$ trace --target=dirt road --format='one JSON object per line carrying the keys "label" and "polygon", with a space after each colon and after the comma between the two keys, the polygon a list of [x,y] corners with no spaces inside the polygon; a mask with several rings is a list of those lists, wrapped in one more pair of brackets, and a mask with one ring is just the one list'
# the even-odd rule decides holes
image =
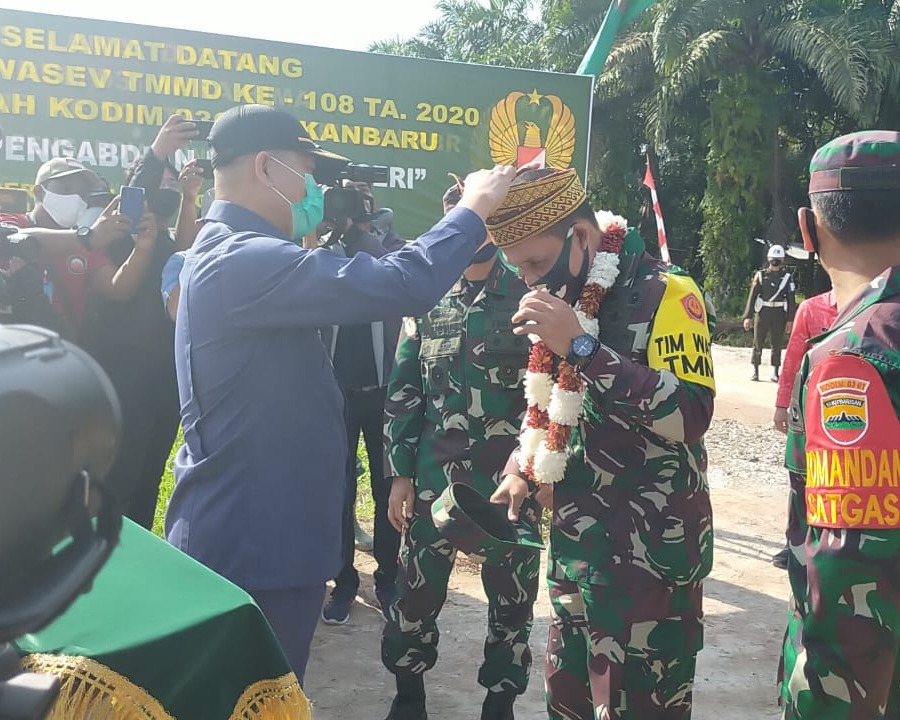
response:
{"label": "dirt road", "polygon": [[[775,392],[774,383],[749,383],[749,350],[714,347],[718,388],[715,425],[709,436],[710,476],[716,528],[715,567],[705,586],[706,645],[698,660],[694,720],[754,720],[777,717],[775,675],[786,614],[788,591],[786,575],[770,565],[770,557],[782,544],[786,494],[780,462],[783,440],[770,428]],[[319,625],[306,682],[316,720],[383,720],[393,693],[393,678],[380,663],[379,643],[382,621],[374,606],[371,574],[374,564],[369,555],[357,554],[357,564],[363,575],[363,585],[349,625],[335,628]],[[477,719],[484,693],[475,681],[486,625],[486,606],[479,576],[468,566],[455,570],[446,606],[441,615],[440,661],[426,677],[429,715],[434,720]],[[535,659],[529,691],[515,706],[518,720],[546,718],[543,701],[542,664],[549,612],[546,594],[543,589],[535,609],[536,619],[531,644]],[[769,377],[765,365],[760,375]]]}

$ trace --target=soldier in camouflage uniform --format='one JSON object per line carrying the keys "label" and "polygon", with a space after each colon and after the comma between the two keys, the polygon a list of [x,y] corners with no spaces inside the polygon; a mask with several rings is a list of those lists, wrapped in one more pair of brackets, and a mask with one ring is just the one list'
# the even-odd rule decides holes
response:
{"label": "soldier in camouflage uniform", "polygon": [[[627,242],[619,257],[619,274],[599,309],[599,336],[589,354],[578,353],[573,343],[584,332],[571,307],[586,282],[576,269],[594,263],[604,237],[575,172],[543,170],[520,174],[500,210],[488,220],[493,237],[529,286],[547,288],[527,294],[512,321],[531,324],[515,331],[536,334],[555,356],[556,369],[565,357],[588,382],[579,420],[573,427],[563,479],[554,485],[548,576],[552,614],[546,668],[548,716],[569,720],[682,720],[690,717],[696,653],[702,648],[702,582],[711,570],[713,548],[712,516],[706,479],[707,456],[702,438],[712,418],[714,389],[709,342],[708,314],[701,292],[689,277],[647,254],[629,254]],[[511,519],[523,498],[534,492],[516,452],[507,467],[506,476],[492,501],[508,504]]]}
{"label": "soldier in camouflage uniform", "polygon": [[800,223],[806,249],[817,252],[832,280],[839,314],[831,329],[813,340],[795,383],[789,418],[786,466],[805,481],[805,503],[794,511],[792,545],[802,539],[802,547],[794,548],[787,564],[793,595],[781,666],[781,702],[786,720],[868,720],[900,718],[900,670],[897,663],[900,638],[900,412],[900,202],[900,132],[867,131],[838,138],[817,151],[811,163],[810,197],[812,209],[800,209]]}
{"label": "soldier in camouflage uniform", "polygon": [[[397,677],[397,693],[388,718],[394,720],[426,718],[423,674],[436,664],[439,633],[436,620],[446,598],[449,577],[457,550],[437,535],[430,507],[452,481],[470,485],[487,498],[496,490],[503,467],[514,446],[525,408],[521,387],[527,361],[528,341],[513,335],[510,320],[527,288],[497,256],[495,247],[489,241],[457,285],[425,316],[405,321],[386,398],[386,466],[393,479],[389,516],[396,527],[406,529],[397,581],[397,595],[382,637],[382,662]],[[481,576],[488,601],[488,630],[478,682],[488,690],[481,718],[511,719],[513,700],[526,689],[531,661],[529,638],[538,584],[539,550],[517,547],[498,564],[484,563]],[[522,518],[538,534],[539,507],[531,503]],[[444,206],[454,203],[450,190]]]}

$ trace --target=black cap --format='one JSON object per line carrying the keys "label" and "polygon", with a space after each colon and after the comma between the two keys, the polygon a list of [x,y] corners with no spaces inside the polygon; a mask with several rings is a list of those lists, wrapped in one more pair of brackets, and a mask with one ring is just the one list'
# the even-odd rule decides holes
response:
{"label": "black cap", "polygon": [[316,158],[315,177],[321,181],[331,182],[350,160],[342,156],[326,151],[310,139],[308,134],[295,117],[285,111],[264,105],[250,104],[231,108],[222,114],[213,124],[208,140],[212,150],[210,157],[213,168],[222,167],[242,156],[263,151],[287,150],[308,154]]}

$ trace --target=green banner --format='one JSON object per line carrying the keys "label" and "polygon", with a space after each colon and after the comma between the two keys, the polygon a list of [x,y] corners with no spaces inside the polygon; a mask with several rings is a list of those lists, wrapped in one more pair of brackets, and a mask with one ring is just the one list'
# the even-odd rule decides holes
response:
{"label": "green banner", "polygon": [[[576,167],[584,178],[587,163],[592,81],[586,77],[388,56],[128,24],[81,19],[0,9],[0,185],[31,188],[39,163],[56,155],[70,156],[93,167],[115,187],[123,181],[125,169],[143,153],[168,115],[179,112],[191,119],[209,120],[235,104],[258,103],[282,107],[294,113],[317,142],[360,163],[390,166],[389,182],[374,191],[380,206],[393,208],[396,230],[409,238],[428,228],[441,213],[440,197],[451,182],[448,171],[464,176],[469,171],[497,163],[516,164],[537,160],[549,167]],[[207,144],[194,141],[174,158],[177,167],[193,157],[206,157]]]}

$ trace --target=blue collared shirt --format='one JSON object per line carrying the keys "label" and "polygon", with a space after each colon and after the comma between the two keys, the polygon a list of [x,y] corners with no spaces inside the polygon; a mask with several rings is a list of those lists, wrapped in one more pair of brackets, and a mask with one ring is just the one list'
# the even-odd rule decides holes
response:
{"label": "blue collared shirt", "polygon": [[417,315],[429,311],[460,276],[487,235],[482,220],[470,210],[458,207],[415,242],[379,259],[362,253],[348,260],[324,249],[310,251],[296,245],[263,218],[234,203],[215,201],[180,273],[181,296],[177,313],[175,351],[185,444],[179,449],[175,463],[176,485],[165,517],[169,542],[249,591],[317,585],[335,576],[341,566],[341,521],[347,454],[342,397],[317,328],[333,325],[367,323],[394,316]]}

